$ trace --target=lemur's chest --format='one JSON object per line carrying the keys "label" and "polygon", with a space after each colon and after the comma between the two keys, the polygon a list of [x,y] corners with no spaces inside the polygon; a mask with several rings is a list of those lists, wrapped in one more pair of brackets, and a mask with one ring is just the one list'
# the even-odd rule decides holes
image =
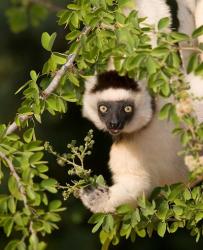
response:
{"label": "lemur's chest", "polygon": [[172,183],[181,180],[181,176],[185,177],[187,171],[183,163],[183,159],[177,155],[181,148],[178,138],[177,138],[171,134],[172,125],[167,122],[166,121],[162,122],[157,119],[151,124],[150,129],[144,130],[136,135],[136,134],[132,136],[129,140],[126,139],[117,143],[113,144],[111,149],[110,156],[109,165],[113,175],[114,180],[114,176],[130,174],[142,177],[143,173],[149,175],[154,185],[159,185],[163,184],[162,181],[166,184]]}

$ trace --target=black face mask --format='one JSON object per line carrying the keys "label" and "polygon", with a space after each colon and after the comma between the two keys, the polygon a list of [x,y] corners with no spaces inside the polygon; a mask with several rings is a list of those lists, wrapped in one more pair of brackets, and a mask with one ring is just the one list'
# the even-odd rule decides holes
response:
{"label": "black face mask", "polygon": [[101,120],[101,121],[105,123],[108,130],[112,133],[119,133],[124,127],[132,118],[134,114],[135,110],[134,103],[135,102],[127,100],[123,100],[121,101],[104,101],[98,102],[98,113]]}

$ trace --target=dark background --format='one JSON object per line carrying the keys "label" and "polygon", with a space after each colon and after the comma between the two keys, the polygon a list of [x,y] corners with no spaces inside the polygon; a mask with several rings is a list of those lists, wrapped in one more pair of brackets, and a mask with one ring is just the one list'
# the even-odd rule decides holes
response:
{"label": "dark background", "polygon": [[[39,28],[31,28],[18,34],[13,34],[10,30],[4,13],[8,5],[8,1],[1,1],[0,2],[0,123],[8,123],[12,121],[20,104],[22,95],[14,95],[15,91],[29,79],[29,72],[33,69],[39,72],[42,68],[43,64],[47,59],[49,55],[41,46],[40,41],[42,32],[46,31],[50,33],[57,31],[58,35],[57,41],[55,47],[57,51],[64,51],[67,45],[63,42],[64,29],[57,26],[55,14],[51,14],[47,20]],[[81,250],[95,250],[100,249],[100,246],[98,234],[91,234],[91,226],[87,222],[91,214],[83,206],[80,201],[72,198],[62,204],[68,209],[62,215],[62,220],[59,225],[60,229],[43,240],[48,241],[48,250],[64,250],[68,249]],[[70,105],[68,111],[65,115],[57,115],[54,117],[48,114],[44,114],[42,124],[36,124],[37,128],[38,138],[50,141],[54,146],[58,152],[64,152],[67,144],[71,139],[81,140],[86,134],[88,130],[94,126],[81,117],[80,107],[74,105]],[[137,239],[133,244],[129,241],[124,241],[118,246],[110,248],[112,249],[119,250],[123,249],[128,250],[136,249],[141,250],[163,249],[168,250],[176,249],[181,250],[193,249],[198,250],[203,248],[203,239],[196,243],[194,238],[190,237],[188,232],[181,230],[174,235],[168,235],[163,239],[154,235],[152,239]],[[109,173],[107,167],[108,157],[108,153],[111,141],[109,136],[95,130],[95,138],[96,142],[93,154],[87,161],[87,166],[92,168],[96,174],[103,174],[110,183]],[[54,158],[47,156],[51,162],[50,175],[57,179],[60,183],[64,184],[67,180],[66,169],[59,167],[56,163]],[[3,249],[7,240],[0,229],[0,249]],[[66,5],[68,1],[62,0],[57,2],[62,6]],[[61,191],[58,198],[62,200]]]}

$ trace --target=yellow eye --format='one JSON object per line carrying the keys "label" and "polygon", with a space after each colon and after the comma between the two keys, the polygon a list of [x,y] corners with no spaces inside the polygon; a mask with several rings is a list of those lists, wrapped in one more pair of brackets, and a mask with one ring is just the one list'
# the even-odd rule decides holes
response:
{"label": "yellow eye", "polygon": [[107,106],[103,105],[99,106],[99,108],[100,112],[105,113],[106,113],[108,109]]}
{"label": "yellow eye", "polygon": [[124,111],[127,113],[131,113],[132,111],[132,106],[125,106]]}

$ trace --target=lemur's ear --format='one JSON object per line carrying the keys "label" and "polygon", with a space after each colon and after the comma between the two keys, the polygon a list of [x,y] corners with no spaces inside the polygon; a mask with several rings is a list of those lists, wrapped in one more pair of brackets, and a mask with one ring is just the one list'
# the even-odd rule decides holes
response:
{"label": "lemur's ear", "polygon": [[85,81],[85,90],[88,92],[90,92],[94,87],[97,83],[97,77],[96,72],[94,76],[87,77],[89,78]]}

